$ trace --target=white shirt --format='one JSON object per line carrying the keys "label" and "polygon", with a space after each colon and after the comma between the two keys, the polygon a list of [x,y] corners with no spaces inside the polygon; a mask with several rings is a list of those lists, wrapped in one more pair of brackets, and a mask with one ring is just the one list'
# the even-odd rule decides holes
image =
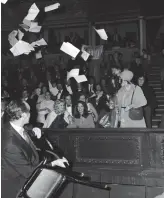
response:
{"label": "white shirt", "polygon": [[24,132],[24,128],[21,127],[16,125],[11,122],[10,121],[11,126],[15,129],[15,132],[16,130],[18,134],[25,140],[26,140],[26,139],[23,132]]}
{"label": "white shirt", "polygon": [[72,117],[72,106],[68,106],[70,107],[66,106],[66,110]]}
{"label": "white shirt", "polygon": [[60,94],[59,92],[57,95],[57,99],[60,99],[61,97],[61,93],[62,95],[63,89]]}
{"label": "white shirt", "polygon": [[90,92],[94,93],[93,88],[93,84],[89,84],[89,92]]}
{"label": "white shirt", "polygon": [[59,90],[58,91],[57,87],[53,87],[51,83],[49,82],[51,81],[48,81],[49,87],[49,89],[52,95],[55,96],[57,95]]}

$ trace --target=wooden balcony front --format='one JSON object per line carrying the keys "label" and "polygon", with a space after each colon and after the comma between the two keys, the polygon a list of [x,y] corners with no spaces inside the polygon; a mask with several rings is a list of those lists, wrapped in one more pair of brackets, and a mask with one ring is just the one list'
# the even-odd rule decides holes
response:
{"label": "wooden balcony front", "polygon": [[53,144],[58,146],[62,149],[66,156],[73,164],[73,169],[88,174],[94,181],[105,182],[109,184],[112,189],[110,193],[104,191],[75,184],[69,184],[61,196],[63,198],[84,198],[82,197],[91,198],[108,198],[106,197],[115,198],[153,198],[157,195],[161,194],[164,190],[164,131],[159,129],[154,129],[150,130],[146,129],[112,129],[108,130],[96,129],[71,129],[67,130],[59,130],[55,131],[51,130],[44,130],[47,137]]}

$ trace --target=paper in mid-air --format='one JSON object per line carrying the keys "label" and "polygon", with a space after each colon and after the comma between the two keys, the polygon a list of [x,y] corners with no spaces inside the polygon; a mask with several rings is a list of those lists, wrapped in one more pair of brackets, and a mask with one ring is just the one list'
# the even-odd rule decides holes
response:
{"label": "paper in mid-air", "polygon": [[83,50],[81,56],[84,60],[85,61],[87,61],[90,55],[89,53]]}
{"label": "paper in mid-air", "polygon": [[45,41],[43,38],[39,40],[31,43],[31,45],[32,47],[43,46],[47,45],[46,41]]}
{"label": "paper in mid-air", "polygon": [[108,39],[108,37],[104,29],[98,29],[98,30],[94,28],[96,32],[97,32],[101,39],[106,40]]}
{"label": "paper in mid-air", "polygon": [[10,50],[13,54],[14,56],[18,56],[22,54],[28,54],[32,51],[34,51],[34,48],[28,43],[21,40],[17,42]]}
{"label": "paper in mid-air", "polygon": [[73,57],[73,58],[77,58],[76,57],[80,51],[80,50],[71,44],[72,43],[67,42],[63,42],[62,46],[61,46],[60,50]]}
{"label": "paper in mid-air", "polygon": [[49,6],[46,6],[45,8],[45,12],[48,12],[59,8],[60,7],[60,3],[56,3]]}
{"label": "paper in mid-air", "polygon": [[9,0],[1,0],[1,3],[6,4],[6,2]]}
{"label": "paper in mid-air", "polygon": [[42,27],[43,26],[38,26],[38,22],[31,22],[30,29],[29,27],[29,32],[37,33],[40,32],[40,31]]}
{"label": "paper in mid-air", "polygon": [[13,30],[8,36],[8,40],[11,46],[14,46],[18,41],[16,38],[16,37],[18,33],[18,31],[17,30]]}
{"label": "paper in mid-air", "polygon": [[77,83],[86,82],[87,80],[86,76],[84,75],[79,75],[74,77],[77,82]]}
{"label": "paper in mid-air", "polygon": [[71,71],[67,73],[67,81],[71,78],[73,77],[77,82],[78,83],[84,82],[88,80],[87,79],[85,75],[79,75],[79,69],[72,69]]}
{"label": "paper in mid-air", "polygon": [[40,11],[36,5],[35,3],[33,4],[32,5],[28,11],[28,13],[26,17],[24,18],[29,21],[30,21],[34,20]]}
{"label": "paper in mid-air", "polygon": [[79,75],[79,69],[73,69],[69,72],[67,72],[67,80],[69,80],[71,78]]}
{"label": "paper in mid-air", "polygon": [[27,21],[24,17],[23,24],[20,24],[21,27],[26,31],[28,31],[30,27],[32,22],[28,20]]}

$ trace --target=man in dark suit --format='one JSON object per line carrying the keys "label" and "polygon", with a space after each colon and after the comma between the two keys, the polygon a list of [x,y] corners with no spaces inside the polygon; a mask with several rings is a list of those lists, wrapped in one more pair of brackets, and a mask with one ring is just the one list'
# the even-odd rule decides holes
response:
{"label": "man in dark suit", "polygon": [[75,105],[76,104],[72,103],[72,96],[70,94],[66,94],[65,96],[66,110],[69,114],[69,115],[73,116],[74,115],[74,111]]}
{"label": "man in dark suit", "polygon": [[64,99],[64,97],[68,92],[65,87],[64,87],[62,82],[59,80],[57,82],[58,95],[57,93],[56,99],[61,100],[59,99]]}
{"label": "man in dark suit", "polygon": [[[1,163],[2,185],[1,192],[2,190],[2,198],[15,198],[20,190],[23,186],[27,179],[32,173],[39,163],[39,157],[36,148],[31,139],[27,133],[24,129],[24,125],[28,123],[30,118],[30,111],[29,107],[26,102],[18,101],[11,101],[6,109],[6,112],[8,116],[9,121],[4,127],[2,134],[2,148]],[[64,159],[61,159],[51,162],[52,167],[53,165],[63,166]]]}

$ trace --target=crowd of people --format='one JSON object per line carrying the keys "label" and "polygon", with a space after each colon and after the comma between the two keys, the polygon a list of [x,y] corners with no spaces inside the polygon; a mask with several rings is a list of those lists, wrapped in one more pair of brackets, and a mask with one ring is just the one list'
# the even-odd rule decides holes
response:
{"label": "crowd of people", "polygon": [[[29,124],[33,127],[54,128],[129,128],[138,128],[152,128],[152,116],[157,105],[156,99],[152,89],[148,84],[147,80],[150,71],[149,60],[144,49],[142,58],[136,51],[133,56],[131,63],[125,65],[122,61],[123,55],[117,52],[112,55],[109,55],[109,60],[107,63],[102,61],[101,68],[100,81],[96,83],[94,76],[90,76],[89,68],[87,62],[85,62],[81,66],[77,61],[70,59],[65,67],[60,67],[60,64],[56,64],[45,67],[42,61],[37,67],[32,66],[13,68],[8,70],[4,69],[2,72],[2,114],[4,111],[6,106],[10,100],[20,99],[29,105],[31,115]],[[72,78],[67,81],[67,72],[75,68],[79,68],[81,74],[85,74],[88,80],[88,82],[78,83]],[[4,114],[4,123],[8,116]]]}

